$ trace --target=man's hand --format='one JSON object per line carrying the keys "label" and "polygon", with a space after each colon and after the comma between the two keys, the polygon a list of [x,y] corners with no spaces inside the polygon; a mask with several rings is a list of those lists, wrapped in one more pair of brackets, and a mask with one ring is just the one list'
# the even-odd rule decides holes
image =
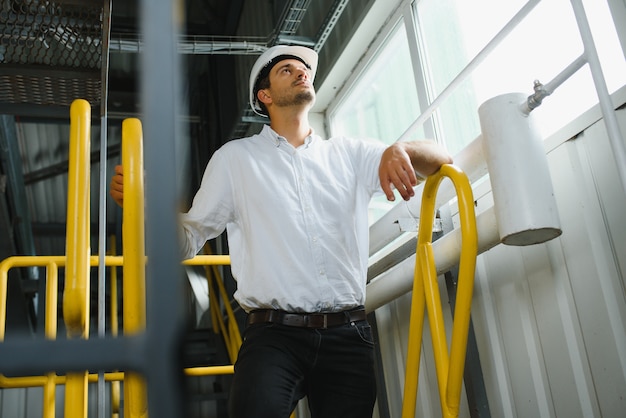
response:
{"label": "man's hand", "polygon": [[110,195],[117,204],[121,207],[123,207],[123,171],[121,165],[117,165],[115,168],[115,174],[112,176],[110,184]]}
{"label": "man's hand", "polygon": [[411,162],[409,155],[400,143],[394,143],[385,150],[382,156],[379,168],[379,175],[382,188],[386,196],[389,201],[394,201],[395,199],[393,188],[397,189],[404,200],[408,200],[414,195],[414,191],[413,187],[417,185],[417,177]]}
{"label": "man's hand", "polygon": [[379,170],[381,186],[388,200],[395,201],[393,187],[397,189],[404,200],[408,200],[414,196],[414,188],[418,182],[416,172],[421,176],[426,177],[434,173],[444,164],[451,164],[453,160],[447,151],[433,141],[413,141],[409,142],[397,142],[388,147],[382,155]]}

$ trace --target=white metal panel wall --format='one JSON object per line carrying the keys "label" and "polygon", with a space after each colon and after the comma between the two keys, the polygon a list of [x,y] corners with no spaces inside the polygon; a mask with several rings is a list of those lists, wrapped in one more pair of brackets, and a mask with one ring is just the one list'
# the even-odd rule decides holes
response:
{"label": "white metal panel wall", "polygon": [[[626,269],[626,197],[621,186],[603,122],[599,121],[572,139],[562,142],[547,153],[563,231],[563,236],[544,244],[525,247],[498,246],[479,256],[472,314],[491,414],[495,417],[582,417],[624,417],[626,409],[626,296],[624,276]],[[400,416],[410,301],[407,295],[377,310],[387,390],[392,409],[391,416]],[[430,339],[425,328],[417,413],[418,417],[437,417],[440,412]],[[476,192],[478,214],[492,205],[490,193],[481,193],[480,186]],[[618,112],[622,131],[626,133],[626,109]],[[443,305],[447,303],[445,285],[441,282]],[[467,407],[463,406],[461,416],[470,416]]]}

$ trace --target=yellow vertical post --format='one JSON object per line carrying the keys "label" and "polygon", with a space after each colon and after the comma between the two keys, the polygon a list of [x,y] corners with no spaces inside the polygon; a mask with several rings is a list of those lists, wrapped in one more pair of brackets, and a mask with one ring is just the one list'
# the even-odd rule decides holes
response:
{"label": "yellow vertical post", "polygon": [[[463,373],[469,327],[471,301],[473,292],[474,274],[478,243],[475,219],[473,195],[466,175],[453,165],[443,165],[439,171],[428,178],[424,186],[416,252],[416,260],[407,359],[402,418],[414,417],[425,306],[428,313],[443,418],[451,418],[458,417]],[[454,313],[450,351],[448,351],[443,314],[431,241],[434,218],[436,192],[444,177],[448,177],[452,180],[458,197],[459,213],[461,222],[462,240],[456,308]]]}
{"label": "yellow vertical post", "polygon": [[[45,320],[45,335],[48,340],[56,340],[57,330],[57,314],[58,292],[58,267],[56,263],[50,262],[47,267],[46,273]],[[49,372],[44,387],[43,418],[55,418],[56,388],[56,372]]]}
{"label": "yellow vertical post", "polygon": [[[111,267],[110,288],[110,313],[111,333],[113,337],[118,336],[119,323],[118,320],[118,301],[117,297],[118,293],[117,280],[117,267]],[[111,381],[111,418],[119,418],[120,394],[120,381]],[[111,242],[111,254],[116,256],[116,241],[115,237],[112,237]]]}
{"label": "yellow vertical post", "polygon": [[463,235],[463,245],[460,257],[458,285],[451,342],[449,368],[447,379],[447,386],[445,396],[449,411],[458,415],[466,355],[470,321],[471,305],[474,283],[476,263],[476,259],[478,252],[478,234],[475,219],[474,200],[469,181],[465,175],[461,175],[460,170],[455,176],[455,186],[459,200],[459,213]]}
{"label": "yellow vertical post", "polygon": [[[79,99],[73,102],[70,108],[70,138],[68,184],[68,203],[67,216],[65,285],[63,299],[63,312],[68,338],[78,338],[87,339],[89,334],[88,312],[89,308],[90,231],[90,142],[91,108],[87,101]],[[87,371],[68,373],[65,394],[65,418],[87,417]]]}
{"label": "yellow vertical post", "polygon": [[420,280],[419,263],[416,262],[414,276],[414,281],[412,293],[412,301],[410,317],[405,379],[403,401],[402,418],[413,418],[415,415],[415,408],[417,396],[421,348],[425,310],[425,300],[423,282]]}
{"label": "yellow vertical post", "polygon": [[[123,236],[123,326],[125,335],[137,334],[145,330],[146,325],[145,274],[144,207],[143,139],[141,122],[133,117],[123,121],[122,130],[122,165],[124,169],[124,215],[122,228]],[[139,374],[133,372],[125,373],[124,384],[124,416],[130,418],[147,417],[147,397],[145,381]]]}

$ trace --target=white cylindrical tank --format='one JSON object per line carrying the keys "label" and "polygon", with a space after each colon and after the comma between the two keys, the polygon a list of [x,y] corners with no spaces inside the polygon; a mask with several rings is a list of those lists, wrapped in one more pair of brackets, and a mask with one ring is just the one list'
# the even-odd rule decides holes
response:
{"label": "white cylindrical tank", "polygon": [[519,93],[511,93],[498,96],[488,100],[479,107],[479,115],[483,138],[483,146],[490,177],[500,238],[504,244],[520,246],[540,243],[553,239],[562,233],[549,170],[542,139],[537,130],[532,113],[524,114],[521,107],[526,101],[527,94]]}

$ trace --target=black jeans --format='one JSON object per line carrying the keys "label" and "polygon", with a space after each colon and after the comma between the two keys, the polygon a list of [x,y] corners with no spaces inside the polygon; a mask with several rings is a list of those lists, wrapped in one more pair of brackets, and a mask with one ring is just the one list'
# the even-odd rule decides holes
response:
{"label": "black jeans", "polygon": [[300,399],[306,396],[312,418],[371,418],[376,397],[376,386],[374,370],[374,344],[370,327],[367,321],[360,321],[326,329],[307,329],[269,323],[253,324],[245,330],[243,343],[236,362],[229,402],[229,418],[288,418]]}

